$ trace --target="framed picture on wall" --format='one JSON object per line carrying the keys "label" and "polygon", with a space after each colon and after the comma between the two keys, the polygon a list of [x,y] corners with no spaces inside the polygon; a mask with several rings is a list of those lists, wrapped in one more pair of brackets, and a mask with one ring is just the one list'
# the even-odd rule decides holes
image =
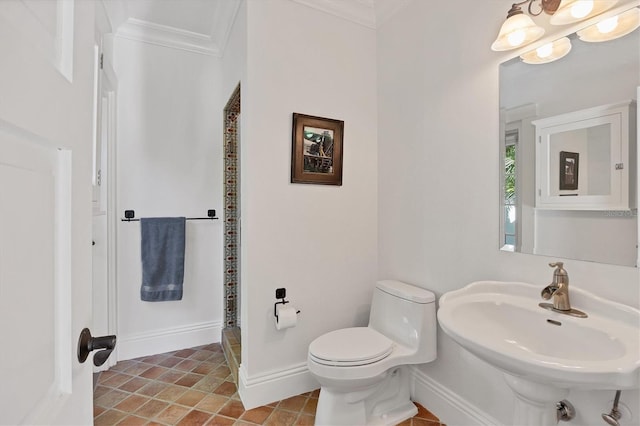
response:
{"label": "framed picture on wall", "polygon": [[579,157],[579,153],[560,151],[559,190],[578,190]]}
{"label": "framed picture on wall", "polygon": [[291,183],[298,183],[334,185],[342,186],[342,170],[343,160],[342,156],[344,121],[307,115],[293,113]]}

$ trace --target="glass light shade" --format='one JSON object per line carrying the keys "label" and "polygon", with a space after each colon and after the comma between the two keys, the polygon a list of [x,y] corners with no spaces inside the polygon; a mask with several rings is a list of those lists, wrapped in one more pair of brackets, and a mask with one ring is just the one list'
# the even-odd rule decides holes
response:
{"label": "glass light shade", "polygon": [[544,36],[544,29],[536,25],[530,17],[522,13],[519,13],[507,18],[508,19],[504,22],[496,39],[491,46],[491,49],[495,51],[502,51],[514,49],[533,42]]}
{"label": "glass light shade", "polygon": [[570,40],[566,37],[562,38],[520,55],[521,60],[528,64],[543,64],[552,62],[565,56],[569,53],[572,47]]}
{"label": "glass light shade", "polygon": [[640,26],[640,9],[633,8],[620,14],[602,21],[578,31],[577,34],[580,40],[587,42],[600,42],[612,40],[629,34]]}
{"label": "glass light shade", "polygon": [[550,23],[554,25],[563,25],[578,22],[592,17],[604,12],[614,6],[619,0],[562,0],[558,9],[552,16],[550,19]]}

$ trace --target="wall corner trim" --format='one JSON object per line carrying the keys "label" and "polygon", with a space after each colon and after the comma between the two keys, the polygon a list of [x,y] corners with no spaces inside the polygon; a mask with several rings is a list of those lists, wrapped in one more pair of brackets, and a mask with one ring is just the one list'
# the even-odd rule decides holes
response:
{"label": "wall corner trim", "polygon": [[441,421],[449,426],[463,425],[494,426],[504,426],[503,424],[480,409],[451,390],[425,374],[416,366],[412,366],[412,388],[411,395],[413,400],[428,408],[432,412],[439,417]]}
{"label": "wall corner trim", "polygon": [[283,369],[263,374],[258,375],[248,378],[245,366],[241,364],[239,370],[239,382],[238,391],[245,409],[248,410],[297,395],[317,389],[321,386],[318,383],[308,370],[306,362]]}

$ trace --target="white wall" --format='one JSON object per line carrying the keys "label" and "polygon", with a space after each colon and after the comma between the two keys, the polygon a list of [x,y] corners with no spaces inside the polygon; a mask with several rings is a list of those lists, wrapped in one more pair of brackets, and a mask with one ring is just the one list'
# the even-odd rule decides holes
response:
{"label": "white wall", "polygon": [[247,2],[243,0],[240,5],[231,29],[228,40],[221,59],[221,65],[222,79],[221,90],[222,96],[221,103],[223,109],[239,82],[244,82],[246,75],[247,39]]}
{"label": "white wall", "polygon": [[[242,273],[241,277],[243,341],[240,391],[246,408],[317,388],[306,372],[307,345],[322,333],[339,328],[367,324],[371,296],[376,277],[377,229],[377,157],[375,31],[288,0],[247,1],[248,36],[247,43],[247,82],[242,88],[241,196],[242,214]],[[342,186],[290,184],[292,116],[294,112],[344,120],[344,169]],[[277,332],[272,318],[277,287],[287,288],[287,298],[301,310],[297,327]],[[269,387],[269,381],[282,374],[299,374],[300,380],[290,386]]]}
{"label": "white wall", "polygon": [[[500,1],[482,2],[462,1],[451,2],[414,1],[378,30],[378,106],[379,174],[379,277],[394,277],[435,291],[438,295],[481,279],[518,280],[539,284],[541,288],[550,282],[552,270],[546,264],[553,259],[497,250],[499,208],[498,175],[499,106],[498,101],[498,67],[502,57],[488,49],[510,5]],[[448,388],[455,397],[473,405],[498,422],[510,425],[514,398],[498,371],[473,357],[440,331],[437,361],[420,367],[421,375]],[[614,300],[638,307],[640,291],[638,269],[574,261],[565,261],[572,285]],[[600,415],[614,395],[608,392],[571,392],[568,399],[575,405],[578,413],[573,425],[601,424]],[[623,400],[632,407],[635,422],[640,414],[636,392],[623,392]],[[453,412],[435,412],[448,424],[456,424]],[[421,400],[428,408],[432,401]]]}
{"label": "white wall", "polygon": [[[181,216],[206,217],[207,209],[215,209],[222,214],[222,101],[220,60],[213,57],[116,37],[114,67],[119,79],[117,167],[117,211],[123,215],[123,210],[134,209],[137,217]],[[222,221],[188,221],[186,227],[184,293],[182,301],[158,302],[144,302],[140,300],[141,271],[139,222],[118,222],[118,251],[117,270],[119,358],[124,359],[219,341],[222,318]]]}

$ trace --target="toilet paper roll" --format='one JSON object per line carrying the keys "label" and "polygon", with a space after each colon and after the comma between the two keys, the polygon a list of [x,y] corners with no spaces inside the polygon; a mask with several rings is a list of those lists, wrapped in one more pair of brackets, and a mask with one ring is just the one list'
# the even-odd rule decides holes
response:
{"label": "toilet paper roll", "polygon": [[280,330],[296,326],[297,322],[297,310],[295,307],[284,305],[277,305],[276,310],[278,316],[275,320],[275,325],[277,330]]}

